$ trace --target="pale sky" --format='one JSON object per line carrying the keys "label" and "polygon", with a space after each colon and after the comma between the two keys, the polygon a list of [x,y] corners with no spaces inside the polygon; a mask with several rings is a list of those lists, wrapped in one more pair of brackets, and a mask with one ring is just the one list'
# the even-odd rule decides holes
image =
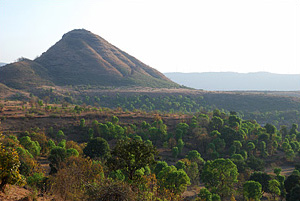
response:
{"label": "pale sky", "polygon": [[217,72],[221,71],[248,72],[266,71],[276,73],[300,73],[300,0],[150,0],[0,0],[0,62],[10,63],[21,57],[32,59],[40,55],[61,38],[64,33],[79,28],[84,28],[102,37],[114,45],[161,72]]}

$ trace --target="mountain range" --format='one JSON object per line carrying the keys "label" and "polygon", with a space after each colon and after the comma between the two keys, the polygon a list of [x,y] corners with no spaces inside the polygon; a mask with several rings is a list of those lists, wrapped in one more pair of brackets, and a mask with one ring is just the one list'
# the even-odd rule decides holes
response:
{"label": "mountain range", "polygon": [[99,36],[92,33],[84,29],[75,29],[63,35],[62,39],[51,47],[39,57],[34,60],[24,59],[14,63],[8,64],[0,68],[0,82],[8,87],[16,89],[29,89],[33,87],[48,86],[87,85],[120,87],[121,86],[134,87],[138,86],[143,87],[152,87],[163,88],[178,87],[180,86],[170,80],[157,70],[143,63],[132,56],[114,46]]}
{"label": "mountain range", "polygon": [[277,74],[265,72],[246,73],[224,72],[207,72],[205,73],[164,73],[167,77],[175,82],[185,86],[190,87],[197,89],[209,90],[214,91],[231,91],[238,90],[242,91],[246,90],[259,91],[300,91],[300,75],[294,74]]}

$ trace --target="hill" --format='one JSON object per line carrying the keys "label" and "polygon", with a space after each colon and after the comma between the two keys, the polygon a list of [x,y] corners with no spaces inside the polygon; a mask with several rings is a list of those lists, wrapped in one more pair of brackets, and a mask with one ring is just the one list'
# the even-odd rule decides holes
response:
{"label": "hill", "polygon": [[6,63],[0,62],[0,67],[4,66],[5,64],[6,66]]}
{"label": "hill", "polygon": [[118,87],[121,86],[131,86],[154,87],[162,88],[177,87],[180,86],[170,80],[157,70],[146,65],[132,56],[112,45],[101,37],[83,29],[77,29],[64,34],[62,39],[33,61],[27,59],[7,65],[0,69],[1,76],[0,81],[10,87],[18,89],[25,89],[46,85],[56,85],[60,86],[73,85],[85,85],[108,86]]}
{"label": "hill", "polygon": [[300,75],[293,74],[276,74],[264,72],[248,73],[221,72],[208,72],[206,73],[165,73],[166,76],[175,82],[190,87],[198,89],[211,90],[227,91],[240,90],[253,90],[262,91],[266,90],[275,91],[291,91],[300,90]]}
{"label": "hill", "polygon": [[46,68],[35,62],[28,59],[23,59],[23,60],[10,64],[9,64],[5,66],[0,69],[0,82],[4,84],[9,87],[16,89],[24,89],[41,86],[44,85],[53,85],[53,83],[49,80],[48,79],[48,72]]}

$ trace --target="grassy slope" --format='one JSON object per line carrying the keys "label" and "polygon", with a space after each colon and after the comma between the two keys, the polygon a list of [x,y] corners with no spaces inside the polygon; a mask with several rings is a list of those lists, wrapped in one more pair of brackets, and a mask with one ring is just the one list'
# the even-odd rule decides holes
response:
{"label": "grassy slope", "polygon": [[52,82],[48,80],[49,78],[47,73],[47,69],[37,63],[26,59],[21,61],[6,65],[6,66],[0,68],[0,82],[8,86],[9,87],[16,89],[26,89],[34,87],[38,87],[44,85],[52,85]]}
{"label": "grassy slope", "polygon": [[146,65],[112,45],[100,37],[85,30],[74,30],[62,36],[63,38],[38,58],[35,61],[46,67],[49,72],[51,80],[58,85],[86,85],[117,86],[137,86],[162,87],[179,87],[179,85],[171,81],[158,71]]}

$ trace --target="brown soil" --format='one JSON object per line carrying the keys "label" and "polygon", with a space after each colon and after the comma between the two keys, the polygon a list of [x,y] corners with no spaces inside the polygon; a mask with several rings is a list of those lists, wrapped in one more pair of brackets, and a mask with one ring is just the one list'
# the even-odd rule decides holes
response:
{"label": "brown soil", "polygon": [[5,193],[0,192],[0,200],[3,201],[32,201],[34,197],[38,201],[50,201],[54,198],[53,197],[41,194],[37,195],[32,191],[25,189],[25,188],[14,185],[8,185],[6,188]]}

